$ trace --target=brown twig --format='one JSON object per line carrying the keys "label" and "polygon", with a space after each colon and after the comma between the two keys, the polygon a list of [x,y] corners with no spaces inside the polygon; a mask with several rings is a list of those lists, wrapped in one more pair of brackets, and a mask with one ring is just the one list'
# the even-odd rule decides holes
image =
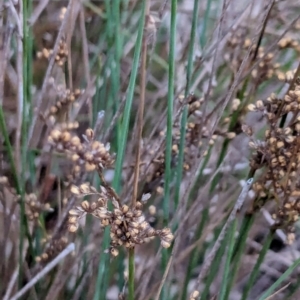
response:
{"label": "brown twig", "polygon": [[[147,60],[147,48],[148,40],[144,30],[141,59],[141,69],[140,67],[141,72],[140,76],[141,80],[140,87],[140,98],[137,129],[136,142],[136,156],[134,174],[133,192],[132,201],[132,207],[135,207],[137,199],[138,193],[138,187],[140,167],[141,145],[143,126],[144,109],[145,105],[146,82],[146,78],[147,68],[146,64]],[[145,23],[145,28],[147,28],[149,20],[150,6],[150,1],[148,0],[146,3],[145,14],[146,18]]]}

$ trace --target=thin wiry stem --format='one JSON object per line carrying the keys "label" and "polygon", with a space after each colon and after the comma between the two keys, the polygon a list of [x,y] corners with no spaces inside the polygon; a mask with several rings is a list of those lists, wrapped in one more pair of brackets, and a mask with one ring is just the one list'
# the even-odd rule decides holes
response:
{"label": "thin wiry stem", "polygon": [[159,300],[160,295],[164,284],[166,280],[172,263],[173,259],[173,255],[170,256],[170,257],[164,273],[163,276],[163,277],[161,281],[156,295],[155,300]]}
{"label": "thin wiry stem", "polygon": [[[142,139],[143,123],[145,102],[146,84],[146,80],[147,68],[146,64],[147,60],[147,36],[144,29],[143,40],[141,58],[141,68],[140,81],[141,79],[140,88],[140,99],[138,116],[137,133],[136,139],[137,143],[136,148],[136,159],[134,171],[134,177],[132,202],[132,208],[136,207],[136,203],[138,194],[138,187],[140,168],[141,144]],[[129,287],[129,299],[134,299],[134,289],[135,259],[135,249],[133,248],[129,250],[129,279],[128,283]],[[150,0],[145,0],[145,8],[144,12],[145,24],[145,28],[147,28],[149,20],[150,6]]]}
{"label": "thin wiry stem", "polygon": [[[136,140],[137,141],[136,148],[136,162],[134,172],[133,194],[132,201],[132,206],[135,207],[138,193],[138,186],[140,166],[141,146],[142,135],[143,127],[143,122],[145,102],[146,84],[146,74],[147,68],[146,64],[147,60],[147,43],[148,45],[147,36],[144,31],[141,58],[141,66],[140,71],[141,69],[140,80],[141,80],[140,87],[140,99],[138,117],[138,124]],[[147,28],[149,20],[150,6],[150,1],[146,0],[145,15],[145,28]]]}
{"label": "thin wiry stem", "polygon": [[18,16],[14,14],[15,10],[12,1],[11,4],[11,8],[14,15],[18,24],[18,28],[17,51],[17,78],[18,82],[17,111],[17,117],[16,140],[16,148],[15,152],[16,164],[17,170],[20,175],[21,171],[21,135],[23,119],[24,99],[23,100],[24,95],[23,76],[23,43],[22,39],[23,35],[23,5],[20,0],[19,12]]}

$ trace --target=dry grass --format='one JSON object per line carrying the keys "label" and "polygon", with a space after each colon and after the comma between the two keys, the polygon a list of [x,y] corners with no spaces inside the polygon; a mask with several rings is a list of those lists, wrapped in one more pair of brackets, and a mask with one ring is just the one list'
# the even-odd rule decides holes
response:
{"label": "dry grass", "polygon": [[295,1],[218,0],[196,1],[76,1],[10,1],[0,1],[0,222],[0,291],[2,299],[164,299],[221,299],[298,299],[300,283],[298,279],[300,191],[299,173],[300,151],[300,77],[299,4]]}

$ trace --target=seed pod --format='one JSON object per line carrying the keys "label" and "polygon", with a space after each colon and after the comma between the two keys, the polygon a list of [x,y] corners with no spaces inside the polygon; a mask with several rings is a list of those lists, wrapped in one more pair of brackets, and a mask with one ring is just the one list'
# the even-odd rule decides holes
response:
{"label": "seed pod", "polygon": [[84,200],[81,204],[81,207],[86,211],[88,211],[90,208],[89,202],[85,200],[85,202]]}

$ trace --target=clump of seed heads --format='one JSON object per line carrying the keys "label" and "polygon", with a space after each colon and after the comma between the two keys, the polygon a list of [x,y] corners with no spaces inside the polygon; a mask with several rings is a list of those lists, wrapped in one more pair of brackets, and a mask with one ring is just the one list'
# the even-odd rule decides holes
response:
{"label": "clump of seed heads", "polygon": [[[71,187],[71,191],[75,196],[80,197],[93,194],[98,196],[98,200],[91,203],[86,200],[80,203],[80,205],[69,211],[68,227],[70,232],[75,232],[79,227],[79,222],[85,215],[90,214],[99,219],[102,227],[110,226],[110,232],[111,242],[109,250],[112,256],[117,256],[119,252],[118,247],[122,246],[126,248],[132,248],[138,245],[143,244],[148,242],[157,236],[160,238],[162,247],[169,248],[173,239],[173,235],[168,227],[161,230],[156,230],[146,221],[145,216],[142,210],[143,206],[141,201],[137,201],[135,207],[130,207],[126,204],[122,205],[116,193],[110,188],[109,190],[102,186],[101,187],[101,192],[97,192],[94,187],[90,186],[87,182],[78,186],[74,185]],[[145,201],[150,195],[144,195],[142,201]],[[112,209],[109,208],[109,203],[112,203]]]}
{"label": "clump of seed heads", "polygon": [[73,164],[73,168],[69,180],[74,179],[84,172],[91,172],[96,170],[100,172],[104,169],[113,165],[114,157],[109,152],[109,144],[106,145],[94,139],[94,131],[90,128],[86,130],[85,135],[83,135],[82,139],[76,134],[71,131],[78,127],[78,123],[65,123],[59,125],[52,129],[48,138],[48,142],[52,147],[52,149],[66,154]]}
{"label": "clump of seed heads", "polygon": [[[273,93],[266,100],[259,100],[254,104],[248,106],[248,110],[259,112],[264,116],[268,127],[265,131],[265,139],[262,141],[257,141],[253,139],[251,130],[246,130],[251,138],[249,145],[254,151],[253,156],[250,162],[252,169],[258,169],[265,168],[259,180],[253,184],[253,188],[259,200],[254,201],[253,209],[255,210],[266,203],[270,198],[276,201],[277,210],[273,215],[276,227],[284,228],[287,232],[287,242],[292,243],[295,237],[294,232],[294,224],[299,219],[300,209],[300,181],[299,177],[300,165],[300,118],[299,114],[300,108],[300,82],[298,78],[293,86],[292,85],[286,95],[282,99]],[[291,82],[292,78],[289,71],[285,76],[281,76],[282,80]]]}
{"label": "clump of seed heads", "polygon": [[[63,40],[61,40],[59,44],[59,48],[56,54],[55,59],[55,63],[60,67],[62,67],[65,63],[67,59],[68,55],[68,51],[66,42]],[[42,51],[37,52],[37,57],[40,59],[44,58],[45,59],[50,59],[53,54],[54,54],[53,49],[51,49],[43,48]]]}

